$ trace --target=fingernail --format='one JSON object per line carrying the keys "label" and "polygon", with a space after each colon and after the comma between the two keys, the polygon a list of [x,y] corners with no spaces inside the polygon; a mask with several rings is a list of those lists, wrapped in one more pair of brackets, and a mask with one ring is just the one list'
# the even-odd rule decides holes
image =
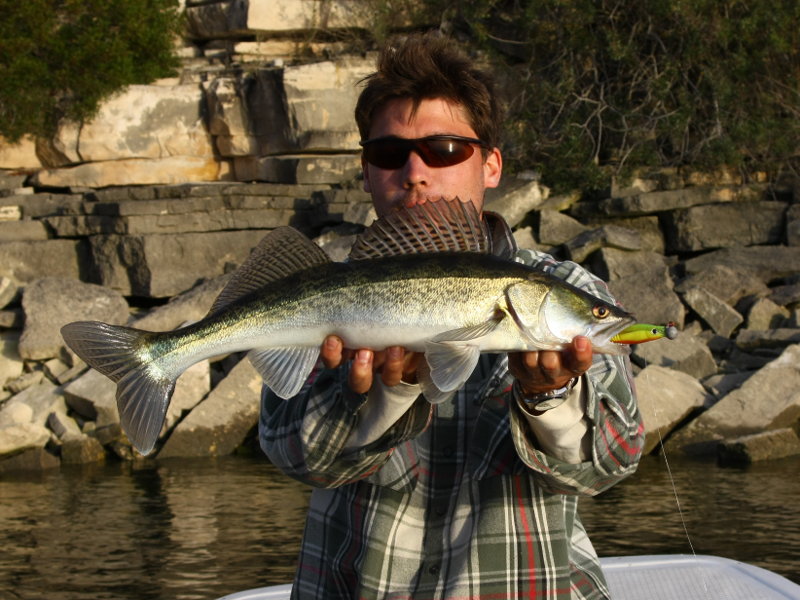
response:
{"label": "fingernail", "polygon": [[371,354],[370,350],[359,350],[356,356],[356,360],[361,364],[368,364],[370,360]]}

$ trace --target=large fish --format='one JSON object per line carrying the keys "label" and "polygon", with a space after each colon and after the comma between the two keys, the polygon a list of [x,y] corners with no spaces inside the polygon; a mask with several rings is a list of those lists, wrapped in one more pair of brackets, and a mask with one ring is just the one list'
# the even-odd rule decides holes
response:
{"label": "large fish", "polygon": [[596,352],[625,352],[610,339],[635,321],[627,312],[539,270],[492,255],[486,227],[471,203],[441,200],[400,211],[379,219],[357,240],[348,263],[332,262],[317,245],[289,226],[269,232],[223,290],[205,319],[170,332],[150,332],[92,321],[70,323],[61,329],[64,340],[86,363],[117,382],[117,401],[123,429],[136,450],[148,455],[155,446],[177,378],[191,365],[209,357],[248,350],[250,359],[269,387],[281,398],[291,398],[301,389],[318,359],[321,343],[328,334],[340,335],[347,347],[379,350],[395,344],[426,354],[419,376],[423,391],[432,402],[443,399],[464,383],[476,365],[480,353],[562,348],[577,335],[589,336]]}

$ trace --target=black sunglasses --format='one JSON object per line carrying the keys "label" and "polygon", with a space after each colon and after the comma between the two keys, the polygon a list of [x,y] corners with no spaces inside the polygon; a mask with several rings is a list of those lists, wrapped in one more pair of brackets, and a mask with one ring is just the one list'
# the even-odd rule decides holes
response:
{"label": "black sunglasses", "polygon": [[363,157],[370,164],[383,169],[399,169],[405,165],[411,151],[415,151],[426,164],[431,167],[449,167],[465,161],[473,155],[476,145],[488,150],[489,146],[480,139],[451,135],[434,135],[415,139],[408,139],[390,136],[376,138],[359,142],[363,149]]}

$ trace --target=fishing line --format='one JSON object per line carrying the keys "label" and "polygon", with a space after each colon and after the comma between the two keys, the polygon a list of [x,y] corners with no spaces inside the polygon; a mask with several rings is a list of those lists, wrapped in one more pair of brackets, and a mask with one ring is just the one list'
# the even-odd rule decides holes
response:
{"label": "fishing line", "polygon": [[[672,490],[681,524],[693,558],[698,558],[688,528],[674,476],[669,462],[660,427],[656,427],[656,431],[658,436],[659,447],[662,455]],[[709,593],[709,587],[704,569],[700,573],[704,591],[707,596]],[[658,415],[656,403],[652,401],[651,406],[651,410],[654,421],[656,424]],[[644,364],[643,371],[647,366],[647,362],[644,358]]]}

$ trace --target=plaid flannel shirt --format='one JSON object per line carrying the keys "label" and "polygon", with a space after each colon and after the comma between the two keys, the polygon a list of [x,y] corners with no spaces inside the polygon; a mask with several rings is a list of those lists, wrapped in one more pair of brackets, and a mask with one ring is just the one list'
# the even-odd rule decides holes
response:
{"label": "plaid flannel shirt", "polygon": [[[541,451],[510,391],[513,378],[507,370],[507,355],[482,355],[473,375],[451,400],[433,407],[420,395],[402,417],[379,439],[365,447],[345,451],[344,446],[358,422],[358,411],[367,397],[348,391],[346,365],[336,370],[316,369],[298,396],[286,402],[265,389],[260,422],[260,444],[271,461],[286,474],[314,486],[292,596],[304,599],[589,599],[608,598],[609,593],[595,553],[576,512],[579,495],[597,494],[635,471],[643,443],[643,427],[635,399],[627,357],[598,355],[583,379],[591,439],[591,459],[579,464],[563,463]],[[516,260],[538,266],[606,300],[612,300],[605,285],[575,263],[558,263],[542,252],[518,250]]]}

